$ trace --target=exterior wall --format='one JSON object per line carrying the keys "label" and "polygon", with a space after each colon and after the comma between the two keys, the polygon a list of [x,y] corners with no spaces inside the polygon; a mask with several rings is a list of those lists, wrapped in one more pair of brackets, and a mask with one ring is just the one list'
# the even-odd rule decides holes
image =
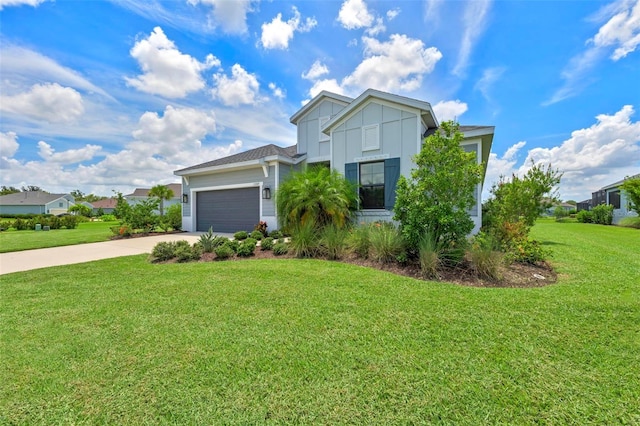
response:
{"label": "exterior wall", "polygon": [[44,205],[28,205],[24,206],[12,205],[0,205],[0,214],[6,214],[10,215],[19,214],[43,214],[47,213]]}
{"label": "exterior wall", "polygon": [[612,200],[616,192],[619,197],[619,204],[620,208],[614,208],[613,213],[613,224],[618,224],[623,219],[627,217],[632,217],[637,216],[637,213],[630,208],[630,201],[624,191],[622,191],[617,187],[605,190],[605,194],[606,204],[612,204]]}
{"label": "exterior wall", "polygon": [[298,121],[297,129],[298,153],[307,153],[307,162],[313,162],[329,160],[331,144],[329,138],[325,136],[326,140],[320,141],[320,119],[324,117],[330,117],[336,114],[345,107],[343,105],[332,101],[328,99],[325,99]]}
{"label": "exterior wall", "polygon": [[[276,218],[275,215],[275,207],[274,188],[276,188],[276,164],[268,166],[268,177],[264,176],[263,168],[260,166],[248,169],[239,170],[195,176],[190,176],[187,181],[183,176],[183,193],[188,194],[188,203],[183,203],[183,229],[186,231],[191,231],[195,229],[196,218],[195,217],[195,199],[197,192],[204,191],[227,189],[256,186],[260,188],[259,193],[261,198],[260,210],[261,214],[259,219],[267,222],[271,229],[275,229]],[[262,188],[269,187],[272,191],[272,199],[262,199]]]}

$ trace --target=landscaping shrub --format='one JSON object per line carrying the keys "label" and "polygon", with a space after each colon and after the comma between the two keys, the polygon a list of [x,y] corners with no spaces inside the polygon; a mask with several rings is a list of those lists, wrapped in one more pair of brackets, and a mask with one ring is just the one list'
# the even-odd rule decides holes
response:
{"label": "landscaping shrub", "polygon": [[193,246],[187,241],[181,240],[175,242],[174,254],[178,262],[188,262],[198,260],[202,257],[202,246],[196,242]]}
{"label": "landscaping shrub", "polygon": [[277,230],[274,230],[269,233],[269,237],[276,239],[278,239],[282,237],[283,235],[281,231]]}
{"label": "landscaping shrub", "polygon": [[132,235],[133,231],[129,225],[125,224],[121,224],[121,225],[109,227],[111,231],[115,236],[124,238],[128,237]]}
{"label": "landscaping shrub", "polygon": [[504,254],[497,250],[498,246],[490,235],[481,232],[475,236],[469,250],[470,259],[474,270],[478,276],[494,280],[498,280],[502,279],[502,266],[504,262]]}
{"label": "landscaping shrub", "polygon": [[214,251],[218,259],[226,259],[233,256],[235,253],[230,244],[225,243],[215,248]]}
{"label": "landscaping shrub", "polygon": [[306,222],[298,223],[292,227],[291,238],[291,248],[295,256],[299,258],[308,258],[315,257],[319,251],[319,238],[315,223],[311,220],[307,220]]}
{"label": "landscaping shrub", "polygon": [[58,217],[60,226],[65,228],[68,229],[73,229],[77,228],[79,221],[79,217],[75,216],[65,216],[60,218],[59,219]]}
{"label": "landscaping shrub", "polygon": [[[254,231],[259,231],[262,235],[263,237],[267,237],[268,235],[267,226],[267,222],[265,221],[261,221],[254,227]],[[257,238],[258,240],[262,238]]]}
{"label": "landscaping shrub", "polygon": [[18,218],[13,222],[12,227],[15,229],[20,231],[29,229],[29,222],[26,220],[19,218]]}
{"label": "landscaping shrub", "polygon": [[620,226],[632,228],[640,229],[640,217],[626,217],[621,220],[619,224]]}
{"label": "landscaping shrub", "polygon": [[399,255],[405,251],[405,245],[403,237],[398,228],[391,223],[383,222],[385,223],[376,223],[371,226],[369,234],[370,247],[369,248],[369,257],[377,262],[387,263],[395,261]]}
{"label": "landscaping shrub", "polygon": [[132,206],[128,216],[124,221],[126,223],[131,226],[132,229],[140,229],[144,234],[151,232],[157,226],[159,216],[155,214],[155,211],[158,207],[158,201],[154,199],[147,199],[139,202]]}
{"label": "landscaping shrub", "polygon": [[371,225],[367,224],[361,224],[361,225],[353,229],[350,234],[348,238],[348,246],[350,250],[362,258],[367,258],[369,253],[370,241],[369,237],[371,228]]}
{"label": "landscaping shrub", "polygon": [[150,262],[160,262],[167,261],[175,257],[175,246],[174,242],[158,242],[151,251]]}
{"label": "landscaping shrub", "polygon": [[254,255],[255,250],[257,242],[254,238],[248,238],[242,242],[239,246],[237,250],[237,255],[241,257],[249,257],[253,255]]}
{"label": "landscaping shrub", "polygon": [[274,244],[274,239],[269,237],[265,238],[264,237],[261,241],[261,250],[264,251],[270,250],[273,248]]}
{"label": "landscaping shrub", "polygon": [[563,220],[561,219],[568,217],[570,213],[563,208],[559,206],[558,206],[554,208],[553,214],[554,216],[556,221],[559,222]]}
{"label": "landscaping shrub", "polygon": [[593,215],[591,211],[586,210],[582,210],[577,213],[576,218],[578,222],[583,223],[592,223],[593,219]]}
{"label": "landscaping shrub", "polygon": [[100,220],[102,220],[104,222],[114,221],[118,219],[112,214],[105,214],[101,216],[100,215]]}
{"label": "landscaping shrub", "polygon": [[439,275],[438,271],[442,262],[440,257],[441,253],[439,245],[436,241],[434,236],[428,233],[421,238],[419,246],[419,252],[418,256],[421,270],[423,277],[429,279],[439,279]]}
{"label": "landscaping shrub", "polygon": [[239,231],[235,233],[234,234],[234,239],[238,241],[240,241],[248,238],[249,236],[248,232],[244,231]]}
{"label": "landscaping shrub", "polygon": [[212,253],[215,247],[215,242],[216,236],[214,236],[212,227],[210,227],[208,231],[200,236],[199,241],[205,253]]}
{"label": "landscaping shrub", "polygon": [[182,204],[173,204],[168,207],[165,214],[163,218],[164,223],[174,230],[178,231],[182,229]]}
{"label": "landscaping shrub", "polygon": [[213,241],[213,245],[214,249],[226,243],[230,242],[230,240],[226,237],[220,236],[216,236]]}
{"label": "landscaping shrub", "polygon": [[341,258],[344,254],[346,247],[346,241],[348,236],[348,232],[345,228],[340,228],[334,225],[327,225],[322,231],[320,238],[320,245],[322,253],[330,260],[336,260]]}
{"label": "landscaping shrub", "polygon": [[551,251],[541,246],[541,243],[535,240],[524,239],[519,241],[514,241],[505,254],[505,260],[508,262],[516,262],[532,264],[544,261],[551,256]]}
{"label": "landscaping shrub", "polygon": [[287,254],[289,249],[288,244],[287,244],[283,242],[278,242],[280,243],[275,244],[273,248],[273,251],[274,255],[278,256]]}
{"label": "landscaping shrub", "polygon": [[261,231],[257,230],[253,230],[249,236],[249,237],[254,239],[258,241],[262,240],[263,237],[264,239],[264,235]]}
{"label": "landscaping shrub", "polygon": [[597,224],[606,225],[611,225],[613,220],[613,212],[614,208],[613,205],[608,205],[602,204],[597,206],[593,207],[592,211],[592,219],[593,223]]}

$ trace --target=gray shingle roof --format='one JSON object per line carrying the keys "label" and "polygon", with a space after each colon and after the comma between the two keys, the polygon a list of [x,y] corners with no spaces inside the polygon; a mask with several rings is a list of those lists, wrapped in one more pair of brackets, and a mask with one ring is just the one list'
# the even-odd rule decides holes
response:
{"label": "gray shingle roof", "polygon": [[284,148],[272,144],[271,144],[222,158],[200,164],[175,171],[176,173],[224,165],[262,159],[263,158],[274,156],[279,156],[294,159],[300,156],[302,154],[297,154],[297,146],[295,145]]}
{"label": "gray shingle roof", "polygon": [[46,204],[63,197],[69,194],[51,194],[41,191],[27,191],[25,192],[21,192],[0,196],[0,204],[3,205],[47,205]]}
{"label": "gray shingle roof", "polygon": [[[149,196],[150,188],[136,188],[133,193],[125,196],[147,197]],[[182,189],[181,183],[176,183],[172,184],[167,184],[166,186],[173,191],[174,198],[178,198]]]}

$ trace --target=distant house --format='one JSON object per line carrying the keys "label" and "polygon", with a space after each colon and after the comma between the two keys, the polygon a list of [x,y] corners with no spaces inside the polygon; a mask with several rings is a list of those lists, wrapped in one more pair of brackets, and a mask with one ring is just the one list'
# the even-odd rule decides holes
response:
{"label": "distant house", "polygon": [[626,179],[640,178],[640,174],[634,175],[624,179],[603,187],[597,191],[592,193],[592,207],[602,204],[612,205],[614,207],[613,214],[613,223],[616,224],[620,222],[623,218],[638,215],[631,208],[631,203],[624,192],[619,188]]}
{"label": "distant house", "polygon": [[97,214],[98,210],[101,209],[104,214],[112,214],[116,207],[117,203],[117,199],[113,198],[106,198],[108,199],[99,200],[91,203],[93,214]]}
{"label": "distant house", "polygon": [[[150,188],[136,188],[133,193],[124,196],[125,200],[131,205],[134,205],[142,201],[147,200],[154,197],[149,197]],[[164,206],[165,212],[168,207],[172,205],[181,203],[182,197],[182,185],[179,183],[165,185],[172,190],[174,195],[172,199],[164,202]]]}
{"label": "distant house", "polygon": [[0,196],[0,214],[6,215],[25,214],[50,214],[57,215],[67,213],[70,207],[75,204],[75,198],[69,194],[50,194],[43,191],[26,191]]}
{"label": "distant house", "polygon": [[578,202],[576,205],[576,209],[578,212],[584,210],[591,210],[592,204],[592,199],[589,199]]}

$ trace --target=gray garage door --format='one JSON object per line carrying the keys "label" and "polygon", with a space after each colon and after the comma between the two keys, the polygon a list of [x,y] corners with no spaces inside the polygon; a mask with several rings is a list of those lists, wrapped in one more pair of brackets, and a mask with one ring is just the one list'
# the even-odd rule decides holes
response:
{"label": "gray garage door", "polygon": [[214,232],[231,233],[242,230],[248,231],[252,231],[254,227],[259,221],[260,216],[259,211],[259,206],[260,200],[258,187],[200,192],[196,193],[197,231],[208,231],[209,227],[213,227]]}

